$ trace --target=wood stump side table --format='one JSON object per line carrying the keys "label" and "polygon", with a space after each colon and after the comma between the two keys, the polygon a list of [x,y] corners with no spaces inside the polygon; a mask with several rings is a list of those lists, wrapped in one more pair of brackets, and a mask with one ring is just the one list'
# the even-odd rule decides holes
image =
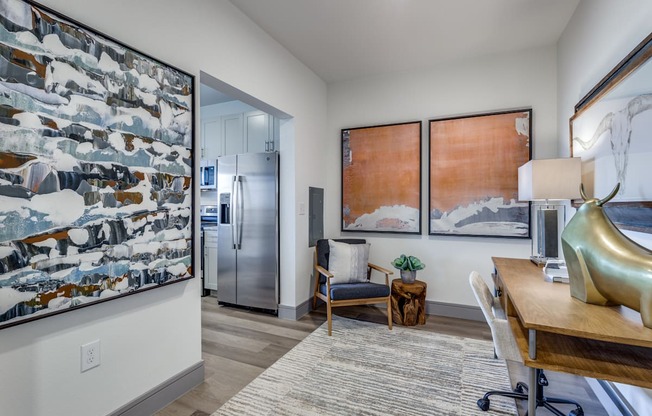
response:
{"label": "wood stump side table", "polygon": [[427,284],[422,281],[416,280],[412,283],[405,283],[400,279],[393,279],[391,286],[392,317],[394,323],[407,326],[413,326],[419,324],[425,324],[425,303]]}

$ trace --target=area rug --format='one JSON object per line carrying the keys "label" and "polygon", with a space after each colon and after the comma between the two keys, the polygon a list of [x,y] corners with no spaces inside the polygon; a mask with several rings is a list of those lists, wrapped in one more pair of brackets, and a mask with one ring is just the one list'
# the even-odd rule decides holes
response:
{"label": "area rug", "polygon": [[492,397],[490,411],[482,412],[475,403],[488,390],[510,390],[510,384],[504,360],[493,359],[493,346],[491,342],[444,335],[397,326],[390,332],[387,326],[339,317],[333,317],[333,337],[328,337],[326,322],[306,338],[216,411],[212,416],[252,416],[275,415],[301,416],[346,415],[517,415],[513,399]]}

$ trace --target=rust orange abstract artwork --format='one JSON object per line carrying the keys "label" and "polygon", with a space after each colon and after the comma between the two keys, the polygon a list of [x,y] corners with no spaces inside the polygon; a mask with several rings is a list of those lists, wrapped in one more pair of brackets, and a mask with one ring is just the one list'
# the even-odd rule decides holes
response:
{"label": "rust orange abstract artwork", "polygon": [[349,129],[342,130],[342,231],[352,231],[388,232],[420,234],[421,142],[421,121],[399,124]]}
{"label": "rust orange abstract artwork", "polygon": [[518,167],[528,162],[531,157],[531,109],[517,111],[430,120],[429,179],[429,234],[510,237],[529,238],[529,203],[518,201]]}

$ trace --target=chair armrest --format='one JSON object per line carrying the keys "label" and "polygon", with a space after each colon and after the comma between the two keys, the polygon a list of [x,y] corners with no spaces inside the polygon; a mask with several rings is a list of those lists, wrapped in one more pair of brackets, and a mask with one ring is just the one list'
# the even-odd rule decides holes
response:
{"label": "chair armrest", "polygon": [[371,263],[368,263],[368,266],[371,268],[387,275],[393,275],[393,271],[391,271],[387,269],[381,267]]}
{"label": "chair armrest", "polygon": [[[391,271],[371,263],[368,263],[368,267],[371,269],[376,270],[384,274],[385,276],[385,285],[389,286],[389,275],[393,275],[393,272]],[[369,273],[369,277],[370,279],[370,275]]]}
{"label": "chair armrest", "polygon": [[319,273],[323,275],[328,279],[332,278],[333,276],[333,274],[321,266],[317,265],[316,264],[315,268]]}

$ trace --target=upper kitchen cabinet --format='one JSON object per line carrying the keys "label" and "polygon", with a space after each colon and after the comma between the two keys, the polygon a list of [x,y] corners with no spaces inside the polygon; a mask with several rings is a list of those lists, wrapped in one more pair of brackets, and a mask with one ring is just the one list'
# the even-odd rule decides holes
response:
{"label": "upper kitchen cabinet", "polygon": [[257,111],[244,114],[245,128],[245,132],[244,136],[247,153],[267,152],[276,150],[277,144],[275,138],[279,135],[275,133],[275,121],[273,116],[263,112]]}
{"label": "upper kitchen cabinet", "polygon": [[202,117],[201,123],[202,127],[201,140],[202,159],[216,159],[221,156],[246,153],[270,152],[278,149],[279,125],[278,119],[262,111],[256,110],[223,115],[213,114],[209,117]]}
{"label": "upper kitchen cabinet", "polygon": [[243,114],[230,114],[222,117],[222,128],[224,148],[223,155],[228,155],[244,153],[246,150],[244,139],[244,128],[243,121],[244,119]]}
{"label": "upper kitchen cabinet", "polygon": [[221,129],[221,122],[220,118],[214,118],[212,119],[202,120],[201,125],[201,159],[208,159],[215,160],[224,154],[223,143]]}

